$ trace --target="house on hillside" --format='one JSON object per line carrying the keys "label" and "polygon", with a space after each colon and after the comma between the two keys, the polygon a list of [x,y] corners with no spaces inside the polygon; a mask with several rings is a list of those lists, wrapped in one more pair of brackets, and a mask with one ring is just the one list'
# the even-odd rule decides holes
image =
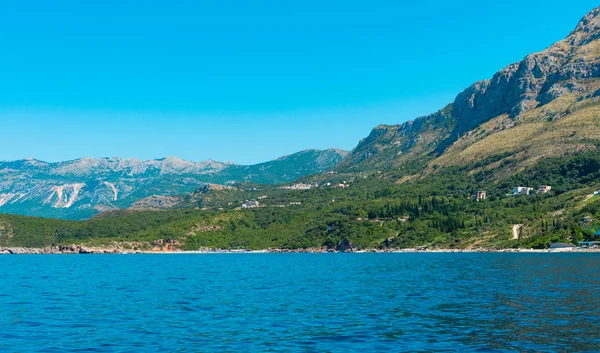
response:
{"label": "house on hillside", "polygon": [[548,193],[551,189],[553,187],[546,185],[542,186],[540,186],[537,191],[537,194],[543,194]]}
{"label": "house on hillside", "polygon": [[521,195],[529,195],[533,190],[534,189],[530,187],[526,187],[518,186],[513,189],[513,194],[514,196]]}
{"label": "house on hillside", "polygon": [[581,222],[587,225],[588,224],[592,223],[595,220],[590,216],[586,216],[581,219]]}
{"label": "house on hillside", "polygon": [[478,191],[474,193],[473,193],[471,197],[472,199],[477,201],[484,200],[487,198],[487,194],[486,191]]}
{"label": "house on hillside", "polygon": [[260,207],[260,203],[259,202],[254,200],[249,200],[251,201],[246,201],[245,203],[241,205],[241,208],[255,208]]}

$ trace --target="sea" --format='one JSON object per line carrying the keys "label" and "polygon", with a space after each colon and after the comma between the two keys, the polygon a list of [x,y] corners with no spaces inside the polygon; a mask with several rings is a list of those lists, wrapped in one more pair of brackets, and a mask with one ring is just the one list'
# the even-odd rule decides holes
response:
{"label": "sea", "polygon": [[368,253],[360,254],[142,254],[118,255],[0,255],[0,352],[408,352],[600,352],[600,253]]}

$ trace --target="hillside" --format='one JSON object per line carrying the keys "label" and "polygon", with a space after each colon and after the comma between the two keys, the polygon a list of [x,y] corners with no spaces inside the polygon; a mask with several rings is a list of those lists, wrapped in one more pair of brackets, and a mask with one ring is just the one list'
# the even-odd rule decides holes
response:
{"label": "hillside", "polygon": [[173,157],[149,161],[115,158],[84,158],[68,162],[49,163],[32,159],[4,162],[0,162],[0,212],[37,216],[76,219],[88,218],[100,212],[130,207],[136,201],[154,195],[165,196],[178,195],[190,192],[207,183],[219,183],[224,184],[245,181],[254,181],[264,183],[279,183],[292,181],[304,175],[320,173],[334,168],[346,153],[338,150],[331,149],[322,151],[316,150],[304,151],[261,164],[244,166],[213,161],[192,162]]}
{"label": "hillside", "polygon": [[494,173],[496,177],[505,176],[525,168],[543,158],[567,155],[586,150],[595,150],[600,142],[599,118],[600,90],[600,8],[596,8],[584,17],[567,38],[553,45],[545,51],[529,55],[520,62],[510,65],[497,73],[491,79],[475,83],[459,94],[455,101],[439,112],[400,125],[376,127],[349,155],[338,167],[340,171],[354,171],[380,169],[388,170],[393,169],[400,170],[407,174],[418,174],[428,164],[426,171],[431,172],[442,166],[465,165],[474,161],[489,161],[487,168],[496,169],[501,166],[503,170]]}
{"label": "hillside", "polygon": [[[471,249],[476,248],[546,248],[554,241],[573,242],[594,239],[594,233],[600,229],[600,196],[593,196],[593,192],[600,190],[600,151],[590,151],[573,157],[549,159],[498,184],[486,182],[482,172],[469,173],[473,166],[448,167],[421,179],[398,184],[393,174],[375,173],[339,184],[326,180],[305,190],[276,185],[237,184],[232,187],[205,187],[183,200],[185,208],[163,211],[144,211],[122,210],[103,213],[87,221],[71,221],[0,214],[0,247],[35,247],[62,246],[71,252],[83,243],[86,247],[103,246],[119,250],[195,250],[203,248],[236,249],[264,249],[269,248],[292,249],[322,248],[339,249],[344,244],[352,244],[354,249],[376,248],[381,249],[418,247]],[[552,186],[552,191],[526,196],[505,196],[517,185],[539,186],[548,181]],[[488,198],[477,201],[470,197],[478,190],[485,190]],[[516,240],[513,233],[514,225],[520,225]],[[242,207],[250,201],[260,201],[251,207]]]}

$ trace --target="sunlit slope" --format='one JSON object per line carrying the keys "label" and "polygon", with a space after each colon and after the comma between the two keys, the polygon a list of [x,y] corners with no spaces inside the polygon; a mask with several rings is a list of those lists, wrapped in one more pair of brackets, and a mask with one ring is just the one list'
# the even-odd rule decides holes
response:
{"label": "sunlit slope", "polygon": [[440,167],[481,162],[483,169],[494,170],[497,176],[507,176],[511,173],[520,171],[534,164],[543,158],[564,156],[583,151],[597,149],[600,142],[600,97],[595,96],[600,94],[600,81],[595,79],[589,82],[589,89],[583,92],[564,95],[543,106],[525,112],[514,118],[510,118],[507,114],[499,116],[465,133],[442,155],[431,162],[429,166],[430,171]]}

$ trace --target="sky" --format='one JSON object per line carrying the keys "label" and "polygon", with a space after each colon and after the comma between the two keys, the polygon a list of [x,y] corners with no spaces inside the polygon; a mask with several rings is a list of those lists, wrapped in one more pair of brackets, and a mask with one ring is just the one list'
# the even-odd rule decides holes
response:
{"label": "sky", "polygon": [[83,157],[116,157],[146,159],[174,156],[193,161],[212,159],[250,165],[309,148],[337,148],[350,150],[378,124],[396,124],[440,110],[473,82],[491,77],[496,71],[567,36],[585,14],[597,5],[597,1],[515,0],[493,1],[467,0],[441,1],[357,0],[184,0],[104,0],[100,1],[52,0],[1,0],[0,5],[0,161],[30,157],[52,162]]}

